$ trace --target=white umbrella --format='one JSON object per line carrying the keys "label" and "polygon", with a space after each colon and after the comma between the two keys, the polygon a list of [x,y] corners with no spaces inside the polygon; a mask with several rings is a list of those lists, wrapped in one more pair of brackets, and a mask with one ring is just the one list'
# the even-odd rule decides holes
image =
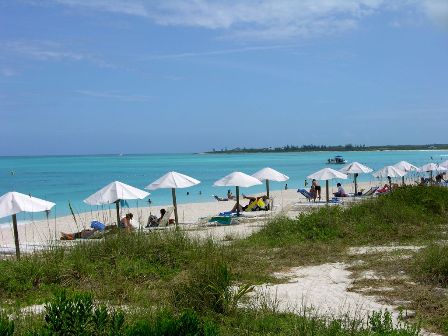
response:
{"label": "white umbrella", "polygon": [[84,200],[84,202],[90,205],[98,205],[116,203],[117,221],[117,225],[121,224],[120,223],[119,206],[119,201],[121,200],[142,199],[149,195],[149,193],[118,181],[114,181],[93,194]]}
{"label": "white umbrella", "polygon": [[173,207],[174,205],[175,221],[176,225],[178,225],[178,217],[176,195],[176,188],[185,188],[190,187],[196,185],[200,183],[200,181],[186,175],[172,171],[171,171],[161,177],[147,186],[146,185],[145,189],[154,190],[162,188],[172,188]]}
{"label": "white umbrella", "polygon": [[20,193],[16,192],[9,192],[0,197],[0,218],[12,215],[14,236],[15,241],[16,255],[19,260],[20,256],[19,241],[18,235],[17,224],[17,219],[16,214],[23,211],[28,212],[36,212],[47,211],[51,209],[55,204],[44,200]]}
{"label": "white umbrella", "polygon": [[445,161],[439,164],[440,167],[447,168],[448,170],[448,160]]}
{"label": "white umbrella", "polygon": [[254,177],[241,172],[234,172],[214,182],[214,186],[236,186],[237,206],[237,215],[239,215],[239,187],[248,187],[262,184],[261,181]]}
{"label": "white umbrella", "polygon": [[402,177],[404,176],[408,173],[393,166],[385,166],[385,167],[377,171],[372,174],[374,177],[381,178],[387,177],[389,182],[390,188],[392,188],[392,184],[391,179],[393,177]]}
{"label": "white umbrella", "polygon": [[419,171],[424,172],[430,172],[439,171],[437,172],[443,171],[447,171],[448,169],[442,166],[435,163],[429,163],[419,168]]}
{"label": "white umbrella", "polygon": [[357,195],[357,180],[358,174],[365,173],[369,173],[373,171],[372,169],[362,164],[357,162],[354,162],[349,164],[341,169],[340,168],[340,172],[347,174],[354,174],[355,191],[355,195]]}
{"label": "white umbrella", "polygon": [[385,167],[377,171],[372,174],[375,177],[381,178],[384,177],[401,177],[407,174],[406,172],[399,169],[393,166],[385,166]]}
{"label": "white umbrella", "polygon": [[[418,172],[419,170],[420,169],[416,166],[406,161],[401,161],[392,166],[394,166],[396,168],[408,173],[409,172],[413,171]],[[404,175],[402,178],[402,183],[404,186]]]}
{"label": "white umbrella", "polygon": [[418,171],[419,169],[417,166],[413,165],[410,163],[406,161],[401,161],[392,166],[396,168],[397,168],[405,172]]}
{"label": "white umbrella", "polygon": [[324,168],[308,176],[307,177],[307,178],[319,180],[325,180],[326,182],[326,197],[327,203],[329,200],[329,184],[328,180],[338,178],[343,179],[347,179],[347,175],[345,174],[330,168]]}
{"label": "white umbrella", "polygon": [[433,172],[443,172],[448,171],[448,169],[444,167],[434,163],[429,163],[419,168],[420,173],[421,172],[429,172],[430,174],[430,181],[432,184],[433,180]]}
{"label": "white umbrella", "polygon": [[266,182],[267,197],[269,197],[269,181],[283,182],[288,180],[290,178],[289,177],[271,168],[267,167],[260,170],[253,174],[251,175],[261,181],[265,180]]}

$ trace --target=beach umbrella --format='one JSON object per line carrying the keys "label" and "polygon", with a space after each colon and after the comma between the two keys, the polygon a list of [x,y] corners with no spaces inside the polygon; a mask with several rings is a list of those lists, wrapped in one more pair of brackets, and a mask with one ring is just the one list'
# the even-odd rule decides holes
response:
{"label": "beach umbrella", "polygon": [[19,260],[20,257],[20,253],[16,214],[22,212],[35,212],[48,211],[56,204],[44,200],[20,193],[16,192],[9,192],[0,197],[0,218],[5,217],[10,215],[12,216],[15,245],[16,251],[16,255]]}
{"label": "beach umbrella", "polygon": [[433,172],[443,172],[448,171],[448,169],[442,166],[435,163],[428,163],[419,168],[419,171],[422,172],[429,172],[430,174],[430,180],[432,184]]}
{"label": "beach umbrella", "polygon": [[185,188],[190,187],[196,185],[200,183],[200,181],[193,178],[189,176],[173,171],[171,171],[161,177],[147,186],[146,185],[145,189],[154,190],[162,188],[171,188],[172,192],[173,205],[174,209],[175,217],[175,222],[178,226],[178,214],[177,210],[176,189],[179,188]]}
{"label": "beach umbrella", "polygon": [[214,186],[236,186],[237,206],[237,215],[239,215],[239,187],[249,187],[262,184],[261,181],[254,177],[241,172],[234,172],[214,182]]}
{"label": "beach umbrella", "polygon": [[266,186],[267,196],[269,199],[269,181],[283,182],[288,180],[290,178],[289,177],[271,168],[267,167],[258,171],[252,175],[254,177],[261,181],[265,180],[266,182]]}
{"label": "beach umbrella", "polygon": [[413,165],[410,163],[406,161],[401,161],[392,166],[394,167],[401,170],[405,172],[418,171],[419,169],[417,166]]}
{"label": "beach umbrella", "polygon": [[436,171],[437,172],[444,171],[448,170],[448,169],[442,166],[435,163],[429,163],[419,168],[419,171],[424,172],[432,172]]}
{"label": "beach umbrella", "polygon": [[372,169],[362,164],[357,162],[354,162],[349,164],[341,169],[340,168],[340,172],[347,174],[354,174],[355,191],[355,195],[357,195],[357,180],[358,174],[367,173],[369,173],[373,171]]}
{"label": "beach umbrella", "polygon": [[325,168],[323,169],[318,171],[308,176],[307,177],[307,178],[319,180],[325,180],[326,182],[326,201],[329,202],[329,182],[327,182],[331,179],[339,178],[340,179],[347,179],[347,175],[331,168]]}
{"label": "beach umbrella", "polygon": [[118,227],[120,223],[119,206],[120,200],[142,199],[149,195],[149,193],[118,181],[114,181],[93,194],[84,200],[85,203],[91,205],[99,205],[115,203],[116,205],[117,225]]}
{"label": "beach umbrella", "polygon": [[448,160],[445,161],[439,164],[440,167],[447,168],[448,170]]}
{"label": "beach umbrella", "polygon": [[[401,161],[392,166],[394,166],[396,168],[408,173],[409,172],[415,171],[415,172],[419,171],[419,168],[416,166],[406,161]],[[404,186],[404,176],[402,176],[402,183]]]}
{"label": "beach umbrella", "polygon": [[375,177],[380,178],[382,178],[387,177],[389,182],[390,187],[392,187],[391,182],[391,178],[396,177],[402,177],[404,176],[408,173],[406,172],[393,166],[386,166],[381,169],[371,174]]}

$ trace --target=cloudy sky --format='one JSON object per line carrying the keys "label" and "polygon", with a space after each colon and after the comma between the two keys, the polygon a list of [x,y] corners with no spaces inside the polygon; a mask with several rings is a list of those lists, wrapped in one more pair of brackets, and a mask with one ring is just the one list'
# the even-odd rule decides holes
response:
{"label": "cloudy sky", "polygon": [[2,125],[0,136],[0,155],[195,152],[217,148],[278,146],[289,144],[412,144],[447,143],[448,113],[448,0],[157,0],[0,0],[0,118]]}

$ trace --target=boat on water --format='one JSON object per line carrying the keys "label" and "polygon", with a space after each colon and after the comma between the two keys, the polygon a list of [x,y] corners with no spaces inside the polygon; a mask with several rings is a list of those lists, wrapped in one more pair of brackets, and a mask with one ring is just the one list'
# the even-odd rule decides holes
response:
{"label": "boat on water", "polygon": [[343,164],[347,163],[347,159],[346,161],[342,156],[338,155],[333,158],[329,158],[327,161],[328,164]]}

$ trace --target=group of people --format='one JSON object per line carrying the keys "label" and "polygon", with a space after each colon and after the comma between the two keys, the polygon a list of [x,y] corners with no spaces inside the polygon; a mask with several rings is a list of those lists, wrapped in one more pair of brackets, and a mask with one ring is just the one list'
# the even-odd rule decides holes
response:
{"label": "group of people", "polygon": [[[89,239],[90,239],[96,236],[100,237],[99,233],[103,233],[107,231],[117,227],[116,225],[106,225],[98,221],[91,221],[91,228],[71,233],[61,232],[61,240]],[[128,213],[123,217],[121,218],[118,226],[119,228],[129,232],[134,230],[134,227],[132,223],[133,217],[133,213]],[[160,209],[160,216],[150,215],[146,224],[146,228],[159,226],[163,218],[166,216],[167,212],[165,209]],[[169,223],[172,224],[172,220],[168,220]]]}

